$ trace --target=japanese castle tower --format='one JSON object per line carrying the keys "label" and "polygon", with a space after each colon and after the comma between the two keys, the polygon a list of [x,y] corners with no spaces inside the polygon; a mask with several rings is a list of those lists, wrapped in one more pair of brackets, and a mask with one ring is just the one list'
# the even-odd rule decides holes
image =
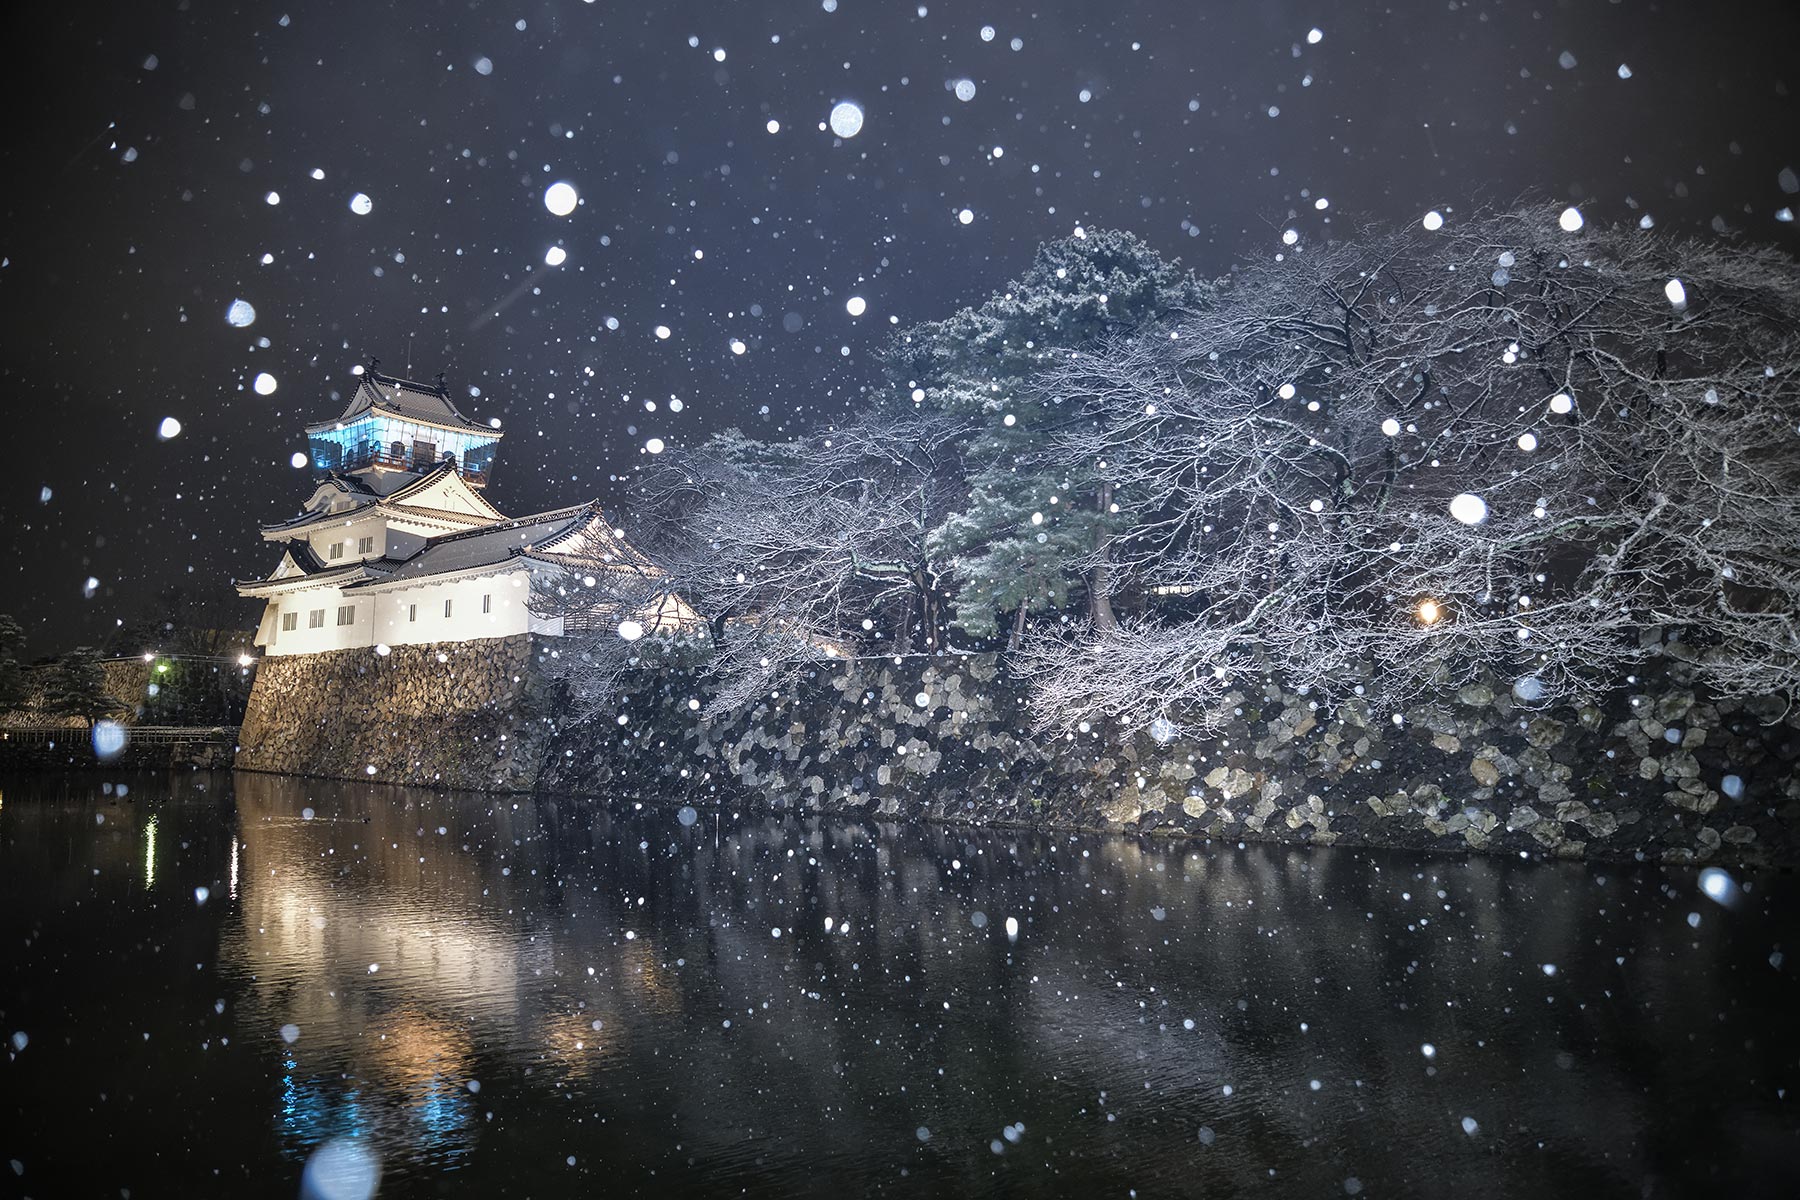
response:
{"label": "japanese castle tower", "polygon": [[373,362],[363,371],[340,417],[306,426],[317,485],[299,515],[261,528],[263,539],[282,548],[280,561],[268,578],[235,584],[240,595],[267,601],[255,642],[272,656],[391,645],[458,642],[531,633],[557,635],[633,616],[645,629],[667,629],[696,621],[693,612],[674,595],[645,613],[579,612],[545,616],[534,602],[571,572],[631,571],[656,575],[655,569],[609,525],[596,502],[515,518],[502,515],[483,495],[502,433],[464,417],[441,382],[430,386],[376,373]]}

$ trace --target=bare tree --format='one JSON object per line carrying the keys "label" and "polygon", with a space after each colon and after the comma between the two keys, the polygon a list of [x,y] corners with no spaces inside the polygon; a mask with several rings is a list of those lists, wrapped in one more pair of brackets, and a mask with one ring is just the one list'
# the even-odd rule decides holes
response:
{"label": "bare tree", "polygon": [[1646,630],[1669,628],[1691,648],[1707,683],[1725,695],[1800,692],[1800,338],[1800,269],[1776,252],[1668,239],[1635,229],[1564,232],[1554,211],[1531,208],[1464,219],[1437,231],[1372,232],[1244,271],[1197,313],[1159,331],[1069,355],[1036,385],[1079,412],[1048,453],[1056,460],[1101,470],[1134,516],[1105,549],[1117,581],[1168,602],[1109,631],[1061,627],[1035,635],[1024,659],[1042,724],[1169,713],[1202,727],[1222,719],[1221,699],[1247,676],[1272,671],[1329,699],[1359,692],[1388,712],[1492,669],[1530,706],[1613,686],[1648,652]]}
{"label": "bare tree", "polygon": [[[890,646],[942,649],[945,623],[940,565],[925,538],[945,509],[962,423],[943,414],[874,414],[852,424],[781,444],[759,443],[730,432],[691,452],[668,454],[635,486],[633,536],[656,575],[640,582],[625,574],[602,585],[637,589],[612,601],[627,608],[659,591],[679,597],[707,622],[703,668],[720,682],[707,711],[732,712],[785,685],[811,664],[874,644],[878,632],[894,636]],[[600,628],[580,648],[558,649],[578,662],[584,695],[609,697],[620,678],[646,651],[622,647],[616,634]],[[591,593],[592,584],[565,582],[562,589],[581,602]]]}

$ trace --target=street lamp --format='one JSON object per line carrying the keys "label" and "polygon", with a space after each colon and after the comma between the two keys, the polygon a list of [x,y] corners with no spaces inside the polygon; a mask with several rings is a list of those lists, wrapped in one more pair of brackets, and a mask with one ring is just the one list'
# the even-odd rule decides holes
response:
{"label": "street lamp", "polygon": [[1420,623],[1428,627],[1434,625],[1442,620],[1444,613],[1441,605],[1434,599],[1427,597],[1420,600],[1415,609],[1416,615]]}

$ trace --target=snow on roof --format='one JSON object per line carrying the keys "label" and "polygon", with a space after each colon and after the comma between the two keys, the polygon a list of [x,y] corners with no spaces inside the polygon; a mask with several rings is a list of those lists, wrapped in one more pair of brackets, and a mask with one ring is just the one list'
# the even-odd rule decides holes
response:
{"label": "snow on roof", "polygon": [[307,425],[308,432],[345,424],[367,413],[377,412],[403,419],[476,432],[495,440],[502,436],[500,431],[472,420],[461,413],[450,399],[448,390],[440,385],[426,385],[366,370],[362,375],[343,413],[334,420]]}
{"label": "snow on roof", "polygon": [[419,553],[394,565],[388,577],[362,585],[401,583],[427,577],[501,564],[543,544],[557,542],[566,534],[590,521],[599,511],[590,503],[533,515],[430,539]]}

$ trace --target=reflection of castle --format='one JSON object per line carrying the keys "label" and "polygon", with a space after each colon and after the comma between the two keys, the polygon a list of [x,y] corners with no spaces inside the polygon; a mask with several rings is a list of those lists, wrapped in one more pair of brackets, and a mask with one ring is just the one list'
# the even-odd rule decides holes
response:
{"label": "reflection of castle", "polygon": [[[339,418],[307,426],[311,460],[319,479],[301,514],[262,528],[263,540],[281,545],[284,555],[269,578],[238,583],[238,594],[268,601],[255,641],[273,656],[378,645],[455,642],[528,633],[561,634],[567,617],[538,615],[537,599],[567,572],[657,574],[592,502],[509,520],[483,497],[501,431],[469,419],[458,410],[441,381],[429,386],[377,373],[357,367],[357,385]],[[636,618],[649,629],[691,622],[693,613],[671,595]]]}
{"label": "reflection of castle", "polygon": [[[1355,1146],[1355,1174],[1369,1181],[1409,1179],[1427,1159],[1452,1191],[1489,1194],[1492,1164],[1443,1113],[1478,1096],[1481,1125],[1543,1131],[1560,1153],[1508,1159],[1516,1181],[1549,1192],[1573,1162],[1606,1184],[1647,1175],[1641,1073],[1619,1070],[1653,1019],[1604,1004],[1518,1003],[1542,985],[1541,961],[1575,966],[1591,946],[1633,943],[1632,986],[1656,998],[1654,1022],[1702,1029],[1727,1007],[1712,975],[1689,980],[1694,953],[1679,919],[1662,932],[1590,902],[1590,876],[1483,862],[1413,864],[1401,875],[1343,853],[1166,845],[945,829],[705,816],[696,828],[552,799],[476,797],[238,773],[236,782],[243,848],[239,910],[220,947],[224,972],[242,981],[234,1037],[280,1053],[282,1124],[295,1150],[348,1131],[369,1136],[392,1167],[457,1165],[465,1191],[569,1155],[619,1171],[654,1168],[658,1190],[809,1192],[794,1181],[906,1169],[922,1194],[992,1191],[990,1143],[1013,1120],[1027,1123],[1027,1147],[1002,1161],[1020,1189],[1073,1194],[1104,1190],[1125,1157],[1133,1177],[1171,1191],[1256,1191],[1277,1161],[1291,1190],[1337,1191],[1348,1168],[1337,1149]],[[1199,1127],[1215,1128],[1219,1143],[1195,1158]],[[1562,1046],[1580,1054],[1581,1071],[1554,1068]],[[1022,923],[1016,943],[1001,931],[1008,914]],[[1295,1145],[1333,1149],[1295,1158]]]}

